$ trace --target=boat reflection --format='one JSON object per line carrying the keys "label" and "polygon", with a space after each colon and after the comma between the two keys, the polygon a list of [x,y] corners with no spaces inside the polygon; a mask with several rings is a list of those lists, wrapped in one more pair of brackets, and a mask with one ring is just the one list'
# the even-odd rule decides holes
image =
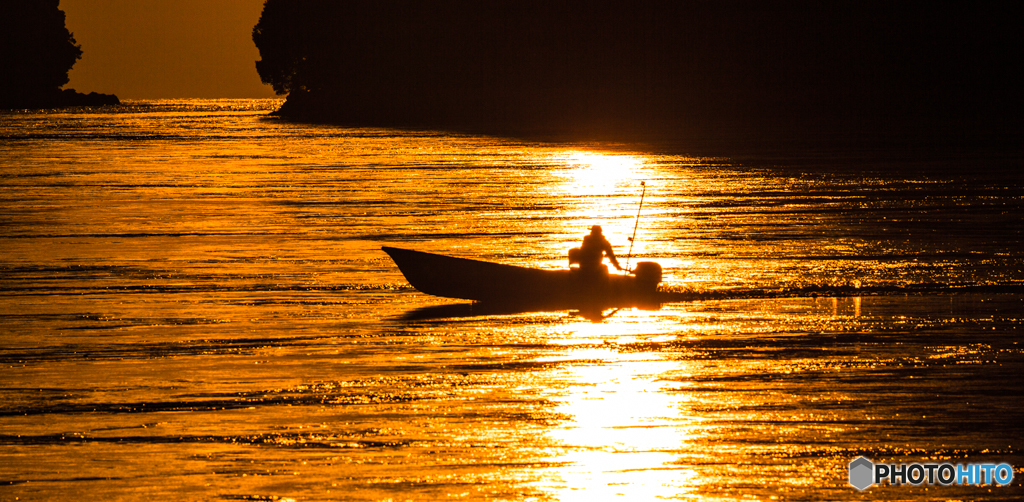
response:
{"label": "boat reflection", "polygon": [[549,312],[566,312],[593,322],[600,322],[613,316],[618,312],[625,309],[636,309],[648,311],[655,311],[661,309],[661,303],[655,301],[643,302],[639,301],[615,303],[583,303],[556,301],[527,302],[515,301],[506,302],[491,301],[487,302],[459,303],[423,307],[411,310],[400,318],[405,321],[439,320]]}
{"label": "boat reflection", "polygon": [[681,292],[659,291],[654,294],[600,301],[571,300],[571,299],[490,301],[436,305],[417,308],[405,313],[400,319],[406,321],[438,320],[551,312],[567,312],[593,322],[600,322],[611,317],[623,310],[659,311],[665,304],[736,298],[758,298],[778,296],[788,296],[784,293],[772,294],[762,291],[716,292]]}

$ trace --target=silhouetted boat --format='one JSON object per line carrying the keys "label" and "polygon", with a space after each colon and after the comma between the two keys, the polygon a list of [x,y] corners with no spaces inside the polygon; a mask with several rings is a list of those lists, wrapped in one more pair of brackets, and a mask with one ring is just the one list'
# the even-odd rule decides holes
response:
{"label": "silhouetted boat", "polygon": [[422,292],[437,296],[497,304],[535,305],[544,309],[577,308],[598,306],[609,307],[648,306],[658,303],[657,286],[661,279],[661,266],[654,262],[639,262],[632,275],[612,275],[603,270],[596,272],[584,272],[577,268],[558,270],[546,270],[522,267],[389,247],[381,247],[390,256],[413,287]]}

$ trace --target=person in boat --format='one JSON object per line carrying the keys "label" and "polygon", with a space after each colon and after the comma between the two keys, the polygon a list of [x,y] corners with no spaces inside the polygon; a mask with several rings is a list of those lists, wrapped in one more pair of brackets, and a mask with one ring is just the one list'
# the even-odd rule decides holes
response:
{"label": "person in boat", "polygon": [[606,270],[602,263],[605,256],[607,256],[611,264],[618,270],[623,270],[616,258],[610,242],[603,235],[601,225],[592,226],[590,234],[585,236],[580,247],[570,250],[569,256],[570,266],[574,263],[578,263],[581,271],[589,272],[590,271]]}

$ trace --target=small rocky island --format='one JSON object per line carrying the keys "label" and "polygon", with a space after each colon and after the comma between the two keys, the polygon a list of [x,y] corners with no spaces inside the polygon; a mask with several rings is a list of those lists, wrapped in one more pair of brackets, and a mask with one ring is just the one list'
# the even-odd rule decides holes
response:
{"label": "small rocky island", "polygon": [[82,50],[65,26],[65,14],[59,7],[59,0],[15,0],[4,3],[4,12],[0,19],[0,96],[0,109],[49,108],[112,105],[121,104],[116,95],[91,92],[85,95],[72,89],[61,89],[69,80],[68,73],[82,54]]}

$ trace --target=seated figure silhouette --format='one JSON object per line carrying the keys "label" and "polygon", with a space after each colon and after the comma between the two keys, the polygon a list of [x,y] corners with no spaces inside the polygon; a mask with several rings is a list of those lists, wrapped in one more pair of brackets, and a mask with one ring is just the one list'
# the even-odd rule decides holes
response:
{"label": "seated figure silhouette", "polygon": [[619,270],[623,270],[619,264],[609,241],[603,236],[601,226],[593,225],[590,233],[584,237],[582,245],[578,248],[574,248],[569,251],[569,259],[570,265],[579,264],[580,271],[586,273],[597,273],[602,272],[607,273],[607,267],[602,264],[603,259],[606,254],[611,264]]}

